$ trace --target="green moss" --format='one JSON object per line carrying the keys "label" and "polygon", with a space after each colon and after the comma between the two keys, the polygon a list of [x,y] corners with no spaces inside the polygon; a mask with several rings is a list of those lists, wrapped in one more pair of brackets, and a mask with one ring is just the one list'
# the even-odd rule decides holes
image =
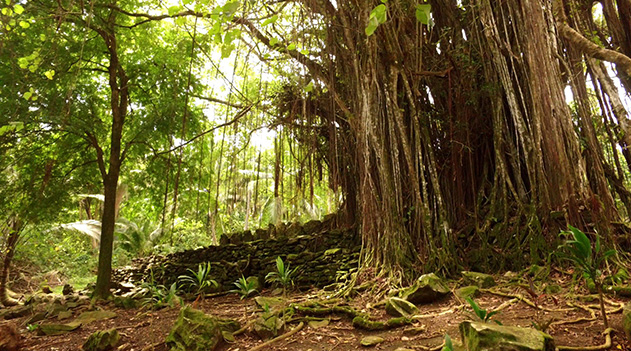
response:
{"label": "green moss", "polygon": [[378,330],[382,330],[386,329],[386,324],[382,322],[376,321],[370,321],[368,316],[362,315],[361,316],[357,316],[353,319],[352,323],[354,327],[360,329],[373,331]]}

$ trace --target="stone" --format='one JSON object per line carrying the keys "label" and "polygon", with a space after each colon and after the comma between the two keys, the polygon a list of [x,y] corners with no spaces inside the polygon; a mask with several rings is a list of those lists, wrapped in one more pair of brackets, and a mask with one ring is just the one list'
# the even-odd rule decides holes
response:
{"label": "stone", "polygon": [[0,318],[5,318],[3,319],[8,320],[23,317],[28,315],[33,312],[31,311],[33,310],[32,306],[22,305],[17,305],[19,306],[15,306],[2,310],[0,310]]}
{"label": "stone", "polygon": [[250,242],[254,241],[254,237],[251,231],[249,230],[245,230],[242,235],[242,238],[243,242]]}
{"label": "stone", "polygon": [[49,286],[43,286],[42,288],[42,292],[46,294],[52,294],[53,292]]}
{"label": "stone", "polygon": [[316,329],[327,326],[329,325],[330,321],[329,319],[325,319],[321,320],[312,320],[308,322],[309,327],[315,329]]}
{"label": "stone", "polygon": [[221,319],[190,307],[186,306],[180,310],[178,317],[166,339],[167,348],[172,351],[213,351],[224,339],[224,332],[231,333],[239,329],[239,325],[237,321]]}
{"label": "stone", "polygon": [[85,325],[96,321],[115,318],[117,315],[114,311],[100,311],[89,311],[81,313],[72,323],[76,324]]}
{"label": "stone", "polygon": [[47,324],[39,325],[37,329],[37,334],[41,336],[46,335],[50,336],[53,335],[60,335],[76,330],[82,324],[78,323],[69,323],[67,324]]}
{"label": "stone", "polygon": [[40,312],[33,314],[25,323],[25,325],[33,324],[43,320],[46,319],[46,313],[44,312]]}
{"label": "stone", "polygon": [[98,331],[91,334],[83,345],[81,350],[88,351],[104,351],[113,350],[117,346],[120,339],[120,335],[116,329],[112,329],[104,331]]}
{"label": "stone", "polygon": [[367,336],[363,338],[362,339],[360,343],[362,346],[369,347],[374,346],[381,343],[385,341],[385,339],[379,336]]}
{"label": "stone", "polygon": [[481,288],[488,288],[492,287],[496,285],[494,278],[490,275],[482,273],[467,271],[462,271],[463,276],[465,284],[477,286]]}
{"label": "stone", "polygon": [[469,351],[504,350],[535,351],[554,351],[555,347],[554,342],[551,336],[535,329],[507,326],[502,326],[489,323],[465,321],[460,324],[459,327],[465,349]]}
{"label": "stone", "polygon": [[440,278],[433,273],[425,274],[420,277],[409,287],[403,290],[400,294],[401,297],[414,304],[429,303],[434,301],[443,296],[447,295],[450,291],[441,278]]}
{"label": "stone", "polygon": [[20,335],[15,325],[11,324],[4,324],[0,326],[0,350],[5,351],[18,351],[20,348]]}
{"label": "stone", "polygon": [[65,296],[73,294],[74,292],[73,286],[70,284],[65,284],[62,289],[62,294]]}
{"label": "stone", "polygon": [[299,222],[293,222],[287,227],[286,232],[286,236],[289,238],[294,238],[298,236],[303,235],[304,233],[303,229]]}
{"label": "stone", "polygon": [[272,312],[264,312],[256,319],[253,327],[255,332],[260,338],[264,340],[272,338],[284,332],[285,326],[284,320],[276,314]]}
{"label": "stone", "polygon": [[70,311],[61,311],[63,312],[59,312],[58,316],[57,314],[57,319],[60,320],[71,318],[73,315],[74,314]]}
{"label": "stone", "polygon": [[273,297],[257,296],[253,299],[258,307],[264,310],[268,309],[271,311],[277,311],[283,308],[285,304],[285,300],[280,297]]}
{"label": "stone", "polygon": [[412,303],[404,299],[396,297],[392,297],[387,300],[385,309],[388,314],[395,317],[409,317],[413,315],[418,314],[419,312],[418,308]]}
{"label": "stone", "polygon": [[631,301],[630,301],[625,304],[625,305],[623,309],[623,330],[626,335],[627,339],[627,340],[631,340]]}
{"label": "stone", "polygon": [[478,286],[474,285],[470,285],[470,286],[461,287],[455,291],[455,295],[462,299],[466,299],[468,297],[473,298],[479,296],[480,292]]}
{"label": "stone", "polygon": [[258,228],[260,229],[256,229],[255,234],[255,238],[259,240],[265,240],[269,239],[270,236],[268,231]]}
{"label": "stone", "polygon": [[303,229],[306,234],[314,234],[320,231],[320,230],[322,226],[322,222],[318,220],[312,220],[310,221],[309,221],[303,225]]}

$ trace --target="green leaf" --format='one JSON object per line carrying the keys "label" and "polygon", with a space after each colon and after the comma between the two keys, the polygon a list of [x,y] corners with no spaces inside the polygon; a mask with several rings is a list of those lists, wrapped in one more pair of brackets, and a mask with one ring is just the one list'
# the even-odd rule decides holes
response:
{"label": "green leaf", "polygon": [[41,41],[45,41],[46,39],[46,35],[44,34],[40,34],[39,38],[40,38]]}
{"label": "green leaf", "polygon": [[444,345],[441,351],[453,351],[453,344],[449,334],[445,334],[444,340],[445,340]]}
{"label": "green leaf", "polygon": [[224,15],[228,16],[228,17],[233,15],[238,9],[240,6],[240,2],[238,1],[232,1],[234,2],[229,2],[224,5],[223,8]]}
{"label": "green leaf", "polygon": [[309,50],[307,49],[303,49],[299,52],[303,55],[307,55],[309,54]]}
{"label": "green leaf", "polygon": [[29,23],[25,21],[20,21],[19,23],[20,27],[24,28],[25,29],[30,27],[30,23]]}
{"label": "green leaf", "polygon": [[273,16],[265,20],[262,24],[262,26],[267,26],[267,25],[275,23],[278,19],[278,15],[273,15]]}
{"label": "green leaf", "polygon": [[7,16],[11,14],[12,10],[8,8],[2,8],[2,10],[0,11],[2,14],[3,15]]}
{"label": "green leaf", "polygon": [[18,13],[18,15],[23,13],[24,11],[24,9],[22,5],[18,4],[16,4],[15,6],[14,4],[13,10],[17,15]]}
{"label": "green leaf", "polygon": [[272,37],[274,38],[271,38],[269,42],[271,46],[275,46],[277,43],[278,45],[279,39]]}
{"label": "green leaf", "polygon": [[168,8],[168,12],[169,16],[173,16],[174,15],[180,11],[180,6],[172,6]]}
{"label": "green leaf", "polygon": [[314,86],[313,82],[311,82],[302,89],[306,92],[310,92],[313,91],[314,87]]}
{"label": "green leaf", "polygon": [[44,75],[50,80],[52,80],[55,74],[55,71],[53,70],[49,70],[44,73]]}
{"label": "green leaf", "polygon": [[569,226],[569,228],[575,240],[570,242],[578,251],[582,258],[586,260],[590,260],[592,256],[592,252],[591,243],[588,237],[581,231],[575,227]]}
{"label": "green leaf", "polygon": [[5,0],[5,4],[8,6],[11,5],[11,0]]}
{"label": "green leaf", "polygon": [[370,17],[376,17],[379,23],[380,24],[384,23],[387,19],[387,9],[386,5],[382,4],[380,4],[371,11]]}
{"label": "green leaf", "polygon": [[31,96],[32,98],[33,93],[29,91],[27,93],[26,91],[23,95],[24,99],[29,100],[30,100]]}
{"label": "green leaf", "polygon": [[431,4],[418,4],[416,7],[416,11],[415,13],[417,20],[423,24],[427,25],[431,25]]}
{"label": "green leaf", "polygon": [[290,50],[291,51],[296,49],[296,45],[292,43],[293,44],[291,44],[287,46],[287,50]]}
{"label": "green leaf", "polygon": [[365,33],[367,36],[371,36],[375,31],[377,28],[379,24],[378,20],[375,17],[371,17],[368,25],[365,29]]}
{"label": "green leaf", "polygon": [[29,63],[27,58],[21,57],[23,58],[19,58],[17,62],[18,62],[19,67],[22,69],[26,69],[28,67]]}

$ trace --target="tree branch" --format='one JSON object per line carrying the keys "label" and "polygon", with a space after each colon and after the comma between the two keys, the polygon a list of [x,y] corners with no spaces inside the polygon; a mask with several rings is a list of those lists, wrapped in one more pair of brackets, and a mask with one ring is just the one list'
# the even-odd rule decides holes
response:
{"label": "tree branch", "polygon": [[172,152],[177,150],[188,145],[197,139],[220,128],[222,128],[233,124],[243,117],[251,110],[252,106],[251,105],[246,107],[237,113],[233,119],[229,121],[209,129],[197,135],[185,142],[168,150],[163,151],[159,152],[154,152],[154,157]]}
{"label": "tree branch", "polygon": [[190,94],[190,96],[207,101],[221,104],[229,106],[235,108],[243,109],[245,107],[244,106],[219,99],[212,97],[206,97],[199,95],[194,94]]}
{"label": "tree branch", "polygon": [[107,176],[106,168],[105,166],[103,149],[99,146],[98,141],[95,136],[91,133],[86,131],[86,135],[91,144],[95,149],[97,153],[97,162],[98,166],[104,180]]}
{"label": "tree branch", "polygon": [[592,42],[565,23],[561,22],[557,22],[557,27],[562,37],[570,42],[581,51],[584,55],[598,59],[614,63],[628,74],[631,75],[631,58],[619,52],[603,48]]}

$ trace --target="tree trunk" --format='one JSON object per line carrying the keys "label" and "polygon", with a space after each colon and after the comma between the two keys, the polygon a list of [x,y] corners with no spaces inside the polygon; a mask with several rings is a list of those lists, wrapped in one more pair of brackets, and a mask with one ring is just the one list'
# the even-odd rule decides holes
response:
{"label": "tree trunk", "polygon": [[0,304],[7,306],[13,306],[17,305],[17,301],[8,296],[8,287],[7,285],[11,263],[14,256],[16,246],[19,236],[19,234],[22,229],[23,223],[16,217],[10,217],[7,229],[8,229],[6,245],[3,260],[2,270],[0,272]]}

